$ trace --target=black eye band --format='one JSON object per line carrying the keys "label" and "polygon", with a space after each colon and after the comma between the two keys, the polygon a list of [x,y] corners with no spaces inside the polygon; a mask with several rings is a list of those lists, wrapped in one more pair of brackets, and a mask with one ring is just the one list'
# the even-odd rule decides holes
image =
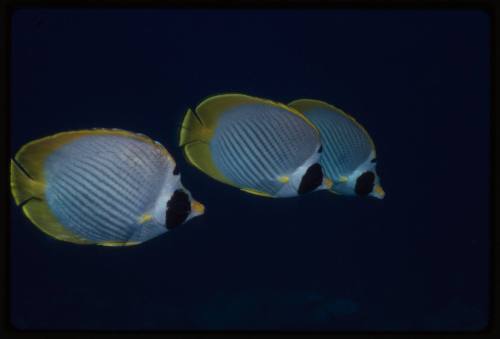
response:
{"label": "black eye band", "polygon": [[191,203],[188,194],[181,190],[176,190],[167,204],[166,219],[166,225],[167,229],[171,229],[184,223],[191,211]]}
{"label": "black eye band", "polygon": [[373,190],[375,178],[375,174],[372,172],[368,171],[359,176],[356,181],[355,190],[356,194],[360,196],[367,196]]}
{"label": "black eye band", "polygon": [[308,168],[306,172],[302,178],[298,191],[299,194],[304,194],[310,192],[314,190],[322,184],[323,180],[323,174],[321,166],[317,163]]}

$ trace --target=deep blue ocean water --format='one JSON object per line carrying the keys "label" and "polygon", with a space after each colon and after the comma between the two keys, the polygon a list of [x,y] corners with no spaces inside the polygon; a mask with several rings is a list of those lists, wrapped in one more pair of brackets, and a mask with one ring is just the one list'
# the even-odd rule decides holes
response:
{"label": "deep blue ocean water", "polygon": [[[477,330],[486,327],[489,317],[490,219],[489,191],[490,19],[481,11],[255,10],[55,10],[26,9],[15,11],[12,21],[11,77],[12,155],[26,142],[62,131],[97,127],[120,128],[143,133],[162,143],[178,161],[184,185],[207,207],[206,214],[169,233],[136,247],[112,248],[67,244],[48,237],[33,226],[11,200],[11,322],[17,329],[168,329],[399,330]],[[378,169],[387,196],[384,200],[339,197],[324,191],[287,199],[267,199],[249,195],[215,181],[187,164],[177,144],[178,126],[187,108],[196,106],[204,97],[225,92],[240,92],[284,102],[303,97],[316,98],[335,104],[350,113],[366,127],[377,145]]]}

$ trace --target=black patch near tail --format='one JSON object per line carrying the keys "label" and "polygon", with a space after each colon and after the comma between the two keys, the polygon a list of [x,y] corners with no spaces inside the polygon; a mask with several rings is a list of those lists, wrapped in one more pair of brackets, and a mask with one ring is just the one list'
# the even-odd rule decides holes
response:
{"label": "black patch near tail", "polygon": [[364,173],[357,178],[355,187],[355,191],[358,196],[367,196],[373,190],[375,178],[375,174],[373,172],[369,171]]}
{"label": "black patch near tail", "polygon": [[322,169],[320,164],[316,163],[309,167],[306,172],[302,178],[298,191],[299,194],[304,194],[310,192],[314,190],[322,184],[323,180],[323,174]]}
{"label": "black patch near tail", "polygon": [[191,203],[189,197],[187,193],[180,189],[174,192],[171,198],[167,203],[166,220],[166,225],[167,229],[172,229],[180,225],[185,222],[191,211]]}

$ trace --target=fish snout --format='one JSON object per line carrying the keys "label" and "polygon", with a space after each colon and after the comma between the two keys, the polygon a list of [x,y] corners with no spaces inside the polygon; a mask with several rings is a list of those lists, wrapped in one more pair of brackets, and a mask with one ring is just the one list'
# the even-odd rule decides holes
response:
{"label": "fish snout", "polygon": [[373,188],[372,194],[375,198],[382,199],[384,199],[385,195],[385,192],[382,187],[378,184]]}
{"label": "fish snout", "polygon": [[195,200],[192,200],[191,204],[191,208],[192,212],[195,216],[204,214],[205,210],[205,206],[201,203]]}
{"label": "fish snout", "polygon": [[333,180],[329,178],[324,177],[323,180],[321,187],[325,189],[330,190],[333,186]]}

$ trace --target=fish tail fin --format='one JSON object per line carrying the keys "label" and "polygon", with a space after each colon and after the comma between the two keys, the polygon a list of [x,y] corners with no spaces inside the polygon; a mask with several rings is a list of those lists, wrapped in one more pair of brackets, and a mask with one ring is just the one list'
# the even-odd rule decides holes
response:
{"label": "fish tail fin", "polygon": [[22,166],[13,159],[11,159],[10,168],[10,177],[11,191],[17,206],[33,198],[40,199],[44,198],[43,197],[44,187],[43,183],[33,180]]}
{"label": "fish tail fin", "polygon": [[200,117],[199,117],[194,110],[188,109],[181,124],[181,128],[179,142],[179,146],[183,147],[184,146],[190,143],[197,142],[209,142],[210,138],[211,138],[210,129],[204,126],[204,124]]}
{"label": "fish tail fin", "polygon": [[30,221],[46,234],[59,240],[80,244],[87,244],[91,242],[75,234],[62,225],[52,211],[46,200],[45,188],[44,165],[45,160],[59,145],[65,134],[60,134],[54,136],[35,140],[23,146],[11,160],[10,167],[10,178],[11,192],[17,205],[21,207],[23,212]]}
{"label": "fish tail fin", "polygon": [[90,242],[74,234],[61,225],[51,211],[44,198],[44,191],[45,185],[31,178],[24,168],[12,158],[10,167],[11,169],[10,177],[12,194],[17,205],[22,207],[23,212],[31,222],[37,226],[42,232],[56,239],[78,244],[86,244]]}
{"label": "fish tail fin", "polygon": [[228,184],[233,185],[217,168],[213,161],[209,144],[214,132],[215,120],[213,117],[209,117],[204,120],[203,121],[201,116],[195,111],[188,109],[182,122],[179,139],[179,145],[182,149],[185,157],[189,163],[203,172],[215,179]]}

